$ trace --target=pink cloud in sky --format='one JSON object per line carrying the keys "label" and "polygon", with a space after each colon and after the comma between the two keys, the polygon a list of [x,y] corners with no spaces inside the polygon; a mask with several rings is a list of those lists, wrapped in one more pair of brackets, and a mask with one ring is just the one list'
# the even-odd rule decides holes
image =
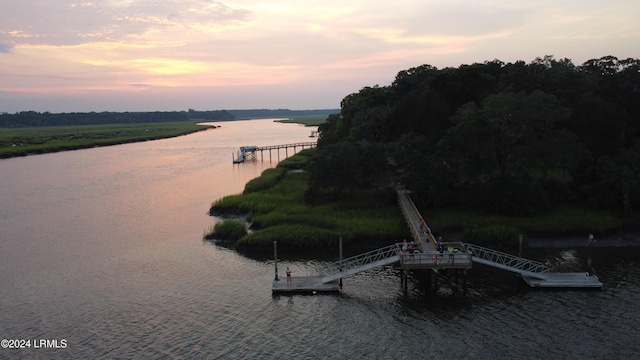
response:
{"label": "pink cloud in sky", "polygon": [[388,85],[399,71],[424,64],[444,67],[496,59],[506,61],[529,60],[546,55],[572,59],[576,64],[606,55],[640,58],[640,26],[635,18],[640,12],[640,3],[621,0],[604,2],[546,1],[528,2],[494,1],[419,1],[387,2],[375,0],[343,2],[334,0],[306,3],[289,0],[277,0],[267,3],[250,0],[226,1],[192,0],[110,0],[92,1],[4,0],[0,5],[0,113],[28,110],[60,112],[73,111],[146,111],[158,110],[270,108],[337,108],[343,97],[365,86]]}

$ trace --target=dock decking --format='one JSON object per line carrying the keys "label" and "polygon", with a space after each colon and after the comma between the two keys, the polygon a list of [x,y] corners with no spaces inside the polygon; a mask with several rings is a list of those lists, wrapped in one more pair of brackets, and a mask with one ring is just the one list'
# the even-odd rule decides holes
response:
{"label": "dock decking", "polygon": [[407,253],[400,256],[400,267],[404,269],[431,269],[435,270],[444,269],[468,269],[472,267],[472,261],[471,254],[462,252],[454,253],[451,257],[445,251],[442,255],[437,251],[433,250],[429,250],[425,253],[421,252],[411,254]]}

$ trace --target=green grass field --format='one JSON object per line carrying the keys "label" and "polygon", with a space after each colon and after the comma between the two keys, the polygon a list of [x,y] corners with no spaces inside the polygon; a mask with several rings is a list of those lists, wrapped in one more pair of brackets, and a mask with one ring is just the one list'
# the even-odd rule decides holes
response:
{"label": "green grass field", "polygon": [[170,122],[123,124],[36,127],[22,128],[0,128],[0,158],[6,158],[33,154],[53,152],[86,148],[173,137],[187,134],[208,129],[210,127],[198,125],[192,121],[185,122]]}

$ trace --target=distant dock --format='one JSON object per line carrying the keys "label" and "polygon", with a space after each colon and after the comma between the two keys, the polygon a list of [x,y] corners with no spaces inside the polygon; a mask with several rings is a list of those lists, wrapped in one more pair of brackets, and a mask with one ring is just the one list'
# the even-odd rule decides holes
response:
{"label": "distant dock", "polygon": [[279,160],[281,148],[285,150],[285,158],[289,157],[288,153],[289,149],[293,149],[294,155],[298,149],[312,148],[317,146],[317,142],[300,142],[298,143],[284,144],[280,145],[260,146],[241,146],[238,152],[233,157],[233,163],[238,164],[250,160],[256,159],[256,153],[260,152],[261,161],[264,161],[264,152],[269,151],[269,159],[271,162],[272,156],[272,151],[276,151]]}

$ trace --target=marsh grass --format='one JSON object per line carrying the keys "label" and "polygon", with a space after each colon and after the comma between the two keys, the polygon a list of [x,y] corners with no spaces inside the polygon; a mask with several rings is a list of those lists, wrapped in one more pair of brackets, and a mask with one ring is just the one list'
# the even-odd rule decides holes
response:
{"label": "marsh grass", "polygon": [[263,190],[269,189],[275,186],[286,174],[287,170],[283,168],[271,168],[263,171],[260,176],[249,181],[245,186],[243,194],[247,194]]}
{"label": "marsh grass", "polygon": [[544,215],[525,217],[514,217],[495,215],[482,215],[458,209],[446,209],[431,210],[423,212],[425,219],[435,233],[444,232],[463,232],[465,236],[465,241],[483,244],[499,243],[506,245],[517,245],[519,235],[545,235],[552,234],[560,236],[564,235],[603,234],[628,228],[637,228],[640,223],[638,217],[633,218],[609,212],[593,210],[577,206],[564,205]]}
{"label": "marsh grass", "polygon": [[517,245],[519,236],[521,232],[516,228],[511,226],[499,224],[491,224],[487,225],[474,227],[469,227],[464,230],[464,241],[477,244],[498,244],[508,246],[512,246]]}
{"label": "marsh grass", "polygon": [[[335,250],[338,239],[342,236],[344,246],[368,244],[374,245],[379,242],[386,242],[408,236],[406,227],[394,196],[388,195],[393,189],[381,189],[361,190],[354,199],[321,204],[309,204],[304,201],[304,195],[309,185],[309,173],[296,171],[287,171],[274,185],[273,180],[256,181],[262,184],[273,184],[270,188],[265,188],[255,191],[246,191],[241,195],[227,196],[213,203],[210,214],[246,214],[252,223],[254,231],[241,238],[236,244],[236,248],[253,249],[269,249],[275,239],[280,246],[286,248],[298,248],[324,250]],[[261,176],[273,179],[273,173],[265,171]]]}
{"label": "marsh grass", "polygon": [[[278,169],[263,172],[262,179],[246,185],[256,190],[247,191],[242,195],[227,196],[215,202],[210,209],[210,214],[246,214],[255,227],[254,231],[239,239],[236,244],[237,248],[248,249],[271,249],[274,239],[283,247],[326,250],[334,251],[338,240],[342,236],[345,247],[365,245],[373,246],[409,237],[407,227],[397,204],[397,194],[391,187],[356,191],[354,198],[311,205],[303,200],[309,185],[309,174],[303,171],[290,171],[303,168],[315,149],[287,159],[291,166],[281,163]],[[590,210],[577,206],[562,206],[544,215],[528,217],[515,217],[496,215],[485,215],[460,209],[428,209],[421,212],[434,234],[459,232],[464,235],[464,240],[482,245],[498,244],[508,246],[517,246],[519,235],[552,234],[556,235],[599,234],[627,228],[639,228],[640,217],[631,218],[608,212]]]}
{"label": "marsh grass", "polygon": [[198,125],[192,121],[185,122],[169,122],[147,123],[68,126],[56,126],[21,128],[0,128],[0,158],[6,158],[41,153],[55,152],[100,146],[104,146],[173,137],[187,134],[208,129],[210,127]]}
{"label": "marsh grass", "polygon": [[235,219],[226,219],[222,221],[215,224],[205,236],[206,239],[213,239],[235,241],[248,234],[246,223],[242,221]]}
{"label": "marsh grass", "polygon": [[328,117],[329,116],[323,115],[310,115],[308,116],[298,116],[290,117],[289,119],[277,120],[277,122],[288,123],[295,123],[302,124],[306,126],[316,126],[325,123]]}
{"label": "marsh grass", "polygon": [[284,168],[290,170],[301,170],[305,168],[307,164],[316,152],[316,148],[308,148],[300,151],[294,156],[287,158],[283,160],[278,163],[277,168]]}

